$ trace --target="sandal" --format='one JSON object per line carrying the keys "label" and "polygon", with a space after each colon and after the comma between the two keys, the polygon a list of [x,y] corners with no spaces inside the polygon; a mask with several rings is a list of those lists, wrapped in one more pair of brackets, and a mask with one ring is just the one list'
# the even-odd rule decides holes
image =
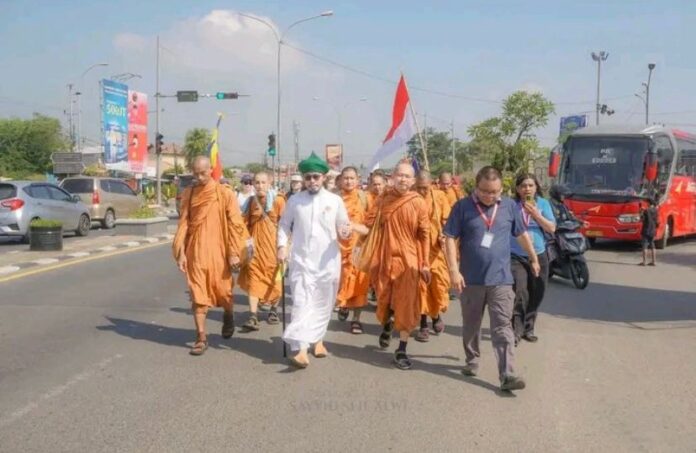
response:
{"label": "sandal", "polygon": [[444,322],[440,316],[439,315],[437,319],[433,321],[433,330],[436,336],[444,332],[445,328],[445,326]]}
{"label": "sandal", "polygon": [[208,347],[208,341],[206,340],[197,340],[189,351],[190,355],[196,356],[200,356],[204,354]]}
{"label": "sandal", "polygon": [[258,319],[256,315],[252,315],[244,324],[242,327],[245,331],[249,332],[250,331],[257,331],[261,328],[260,327]]}
{"label": "sandal", "polygon": [[279,316],[278,315],[276,307],[272,307],[267,317],[267,323],[270,325],[275,325],[279,324],[280,320]]}
{"label": "sandal", "polygon": [[396,368],[403,370],[408,370],[412,368],[412,363],[409,358],[405,351],[396,350],[393,362]]}
{"label": "sandal", "polygon": [[340,308],[338,312],[338,320],[341,321],[346,321],[349,315],[349,310],[346,308]]}
{"label": "sandal", "polygon": [[363,334],[364,332],[362,324],[358,321],[352,321],[350,326],[350,330],[352,334]]}
{"label": "sandal", "polygon": [[388,348],[390,344],[393,327],[393,322],[389,321],[384,325],[383,330],[379,337],[379,343],[380,347],[384,349]]}
{"label": "sandal", "polygon": [[235,330],[233,313],[223,313],[223,323],[221,332],[221,336],[225,339],[230,339],[233,335]]}
{"label": "sandal", "polygon": [[421,327],[416,335],[415,340],[421,342],[428,342],[429,340],[429,329],[426,327]]}

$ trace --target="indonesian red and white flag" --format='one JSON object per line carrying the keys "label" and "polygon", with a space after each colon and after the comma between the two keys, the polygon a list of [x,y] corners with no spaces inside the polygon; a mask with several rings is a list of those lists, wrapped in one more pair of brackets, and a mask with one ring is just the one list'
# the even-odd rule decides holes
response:
{"label": "indonesian red and white flag", "polygon": [[416,122],[410,106],[410,99],[405,80],[402,74],[397,87],[396,95],[393,108],[392,123],[391,127],[382,145],[377,151],[373,157],[368,168],[372,171],[380,166],[379,164],[383,159],[405,147],[407,143],[416,133]]}

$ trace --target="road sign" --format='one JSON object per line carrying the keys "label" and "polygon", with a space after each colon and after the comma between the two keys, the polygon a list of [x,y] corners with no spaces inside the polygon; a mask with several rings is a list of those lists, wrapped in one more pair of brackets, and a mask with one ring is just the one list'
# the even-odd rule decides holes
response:
{"label": "road sign", "polygon": [[82,163],[83,153],[52,153],[51,158],[52,162],[55,164],[80,163]]}
{"label": "road sign", "polygon": [[198,100],[198,92],[194,90],[188,90],[184,91],[177,91],[177,101],[180,102],[197,102]]}
{"label": "road sign", "polygon": [[58,175],[75,174],[80,174],[85,169],[85,165],[81,162],[70,162],[66,163],[54,163],[53,168],[53,173]]}

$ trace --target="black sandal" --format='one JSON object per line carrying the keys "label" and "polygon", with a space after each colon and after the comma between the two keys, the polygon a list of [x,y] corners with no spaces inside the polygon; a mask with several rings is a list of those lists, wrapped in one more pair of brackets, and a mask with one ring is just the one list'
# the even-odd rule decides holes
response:
{"label": "black sandal", "polygon": [[248,332],[253,331],[257,331],[260,329],[260,325],[258,319],[256,315],[252,315],[244,324],[242,327],[244,330]]}
{"label": "black sandal", "polygon": [[221,334],[224,339],[230,339],[233,335],[235,330],[233,313],[223,313],[223,323],[222,327]]}
{"label": "black sandal", "polygon": [[346,308],[340,308],[338,314],[338,320],[341,321],[346,321],[349,315],[349,310]]}
{"label": "black sandal", "polygon": [[275,325],[279,324],[280,320],[277,311],[275,307],[272,307],[268,315],[267,316],[267,321],[269,325]]}
{"label": "black sandal", "polygon": [[351,323],[350,330],[352,334],[363,334],[364,332],[362,324],[358,321],[352,321]]}
{"label": "black sandal", "polygon": [[380,347],[384,349],[388,348],[390,344],[393,327],[393,321],[388,321],[384,326],[382,332],[379,337],[379,343]]}
{"label": "black sandal", "polygon": [[405,351],[396,350],[393,362],[396,368],[403,370],[408,370],[412,368],[412,363],[409,358]]}

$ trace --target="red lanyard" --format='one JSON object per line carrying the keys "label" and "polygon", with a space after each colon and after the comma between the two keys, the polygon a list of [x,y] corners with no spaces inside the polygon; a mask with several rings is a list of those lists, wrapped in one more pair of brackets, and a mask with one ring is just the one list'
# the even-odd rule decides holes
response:
{"label": "red lanyard", "polygon": [[489,231],[493,225],[498,211],[498,202],[496,201],[491,218],[489,219],[485,213],[484,213],[479,204],[479,200],[475,197],[473,197],[474,203],[482,219],[486,225]]}
{"label": "red lanyard", "polygon": [[519,205],[523,220],[525,227],[528,227],[531,221],[531,214],[528,213],[523,207],[522,203],[520,201]]}

